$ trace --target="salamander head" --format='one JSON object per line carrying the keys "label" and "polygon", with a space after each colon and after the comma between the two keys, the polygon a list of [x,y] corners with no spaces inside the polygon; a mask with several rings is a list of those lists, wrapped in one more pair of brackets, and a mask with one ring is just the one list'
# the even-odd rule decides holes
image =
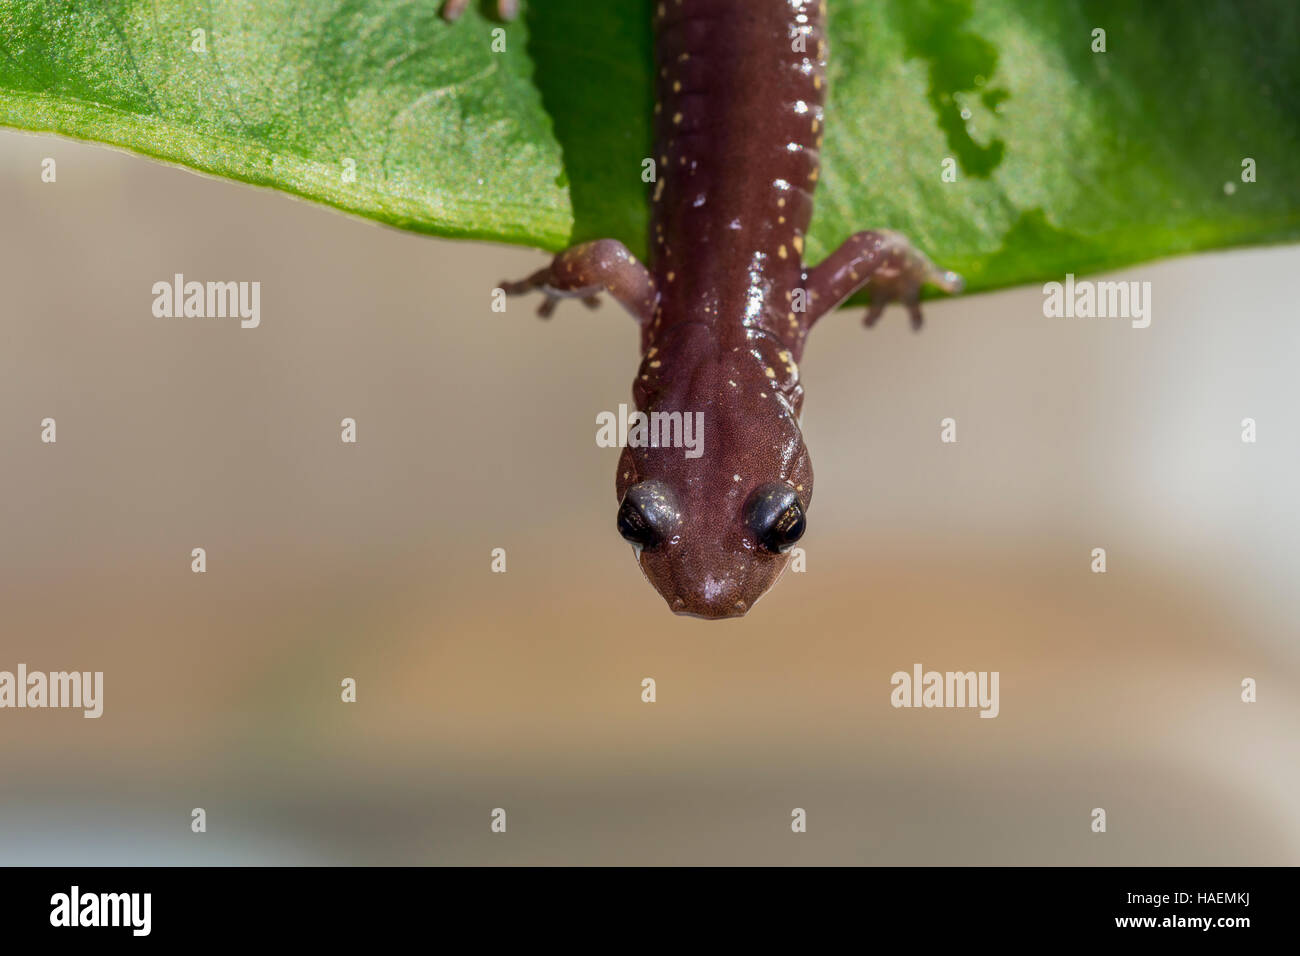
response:
{"label": "salamander head", "polygon": [[[789,563],[789,551],[804,533],[812,486],[811,466],[791,401],[775,388],[763,365],[744,355],[731,355],[688,369],[686,385],[661,391],[647,407],[652,434],[659,434],[676,413],[702,427],[702,446],[693,450],[680,447],[637,447],[631,438],[620,459],[616,485],[620,501],[617,522],[620,533],[631,543],[643,573],[675,613],[712,619],[741,616],[774,584]],[[653,412],[661,414],[657,428]]]}

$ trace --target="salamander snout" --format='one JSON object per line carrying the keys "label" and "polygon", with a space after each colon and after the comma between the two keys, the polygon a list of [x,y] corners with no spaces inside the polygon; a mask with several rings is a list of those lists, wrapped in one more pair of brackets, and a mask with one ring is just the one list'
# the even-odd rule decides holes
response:
{"label": "salamander snout", "polygon": [[806,523],[803,503],[788,483],[772,482],[757,485],[737,510],[737,501],[729,496],[714,508],[698,507],[685,512],[668,483],[649,479],[628,487],[618,512],[618,528],[623,537],[633,544],[641,569],[674,613],[711,619],[743,616],[778,579],[788,563],[788,551],[803,533]]}

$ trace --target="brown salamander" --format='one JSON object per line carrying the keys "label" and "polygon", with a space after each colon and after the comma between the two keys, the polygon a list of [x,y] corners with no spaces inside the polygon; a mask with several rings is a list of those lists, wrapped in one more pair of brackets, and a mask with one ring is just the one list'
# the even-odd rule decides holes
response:
{"label": "brown salamander", "polygon": [[[664,441],[656,447],[624,447],[617,469],[618,530],[632,545],[643,573],[675,612],[711,619],[744,615],[786,569],[790,549],[804,532],[814,477],[799,425],[803,394],[798,365],[809,330],[821,318],[864,287],[873,301],[864,323],[871,327],[889,300],[906,305],[914,328],[920,328],[919,290],[927,281],[950,293],[961,289],[959,276],[938,269],[900,235],[886,230],[859,232],[814,268],[803,262],[804,240],[812,213],[823,133],[827,53],[824,0],[664,0],[656,6],[655,182],[653,186],[649,263],[639,262],[620,241],[606,239],[571,247],[534,275],[502,286],[511,295],[537,290],[546,296],[539,313],[549,316],[560,298],[612,295],[641,325],[642,361],[632,387],[636,408],[667,420],[702,412],[706,437],[702,454],[692,458]],[[456,17],[468,0],[450,0],[444,12]],[[498,0],[502,17],[514,16],[515,0]]]}

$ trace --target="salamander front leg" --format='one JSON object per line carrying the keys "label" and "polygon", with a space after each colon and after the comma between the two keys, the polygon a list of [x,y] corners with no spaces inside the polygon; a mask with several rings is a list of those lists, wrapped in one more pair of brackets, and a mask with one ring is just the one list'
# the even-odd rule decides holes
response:
{"label": "salamander front leg", "polygon": [[889,302],[897,300],[907,307],[914,331],[923,325],[919,302],[922,285],[930,283],[949,293],[961,292],[963,279],[954,272],[941,270],[899,233],[882,230],[856,233],[809,273],[806,283],[815,306],[810,312],[809,327],[860,289],[867,288],[871,294],[871,304],[863,323],[868,327],[874,325]]}
{"label": "salamander front leg", "polygon": [[[450,22],[459,18],[470,4],[470,0],[446,0],[443,9],[443,17]],[[498,16],[503,20],[512,20],[518,14],[518,0],[497,0],[497,6]]]}
{"label": "salamander front leg", "polygon": [[653,276],[627,249],[620,241],[605,239],[574,246],[556,256],[551,264],[521,281],[501,283],[501,288],[509,295],[521,295],[538,289],[546,296],[538,310],[539,315],[548,319],[561,298],[581,298],[590,308],[599,305],[599,293],[607,292],[641,323],[647,323],[653,318],[658,298]]}

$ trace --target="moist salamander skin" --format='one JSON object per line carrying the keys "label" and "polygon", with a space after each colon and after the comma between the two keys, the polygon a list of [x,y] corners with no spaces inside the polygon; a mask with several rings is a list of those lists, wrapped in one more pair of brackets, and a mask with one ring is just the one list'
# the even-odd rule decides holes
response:
{"label": "moist salamander skin", "polygon": [[[652,211],[647,262],[640,262],[616,239],[577,244],[525,280],[501,283],[507,294],[543,293],[539,313],[548,318],[561,298],[578,298],[593,306],[603,292],[619,302],[639,323],[642,358],[631,388],[637,411],[616,471],[617,529],[629,542],[646,577],[674,612],[712,619],[741,616],[777,581],[807,524],[814,477],[799,423],[804,395],[798,365],[810,328],[855,292],[870,289],[872,305],[864,324],[874,325],[887,301],[900,301],[920,328],[919,290],[927,281],[949,292],[960,291],[960,277],[938,269],[902,236],[886,229],[857,232],[814,268],[802,259],[818,180],[825,123],[827,45],[826,0],[662,0],[653,11],[656,41],[655,178],[647,192]],[[500,15],[513,16],[515,3],[500,0]],[[444,12],[457,16],[465,3],[453,0]]]}

